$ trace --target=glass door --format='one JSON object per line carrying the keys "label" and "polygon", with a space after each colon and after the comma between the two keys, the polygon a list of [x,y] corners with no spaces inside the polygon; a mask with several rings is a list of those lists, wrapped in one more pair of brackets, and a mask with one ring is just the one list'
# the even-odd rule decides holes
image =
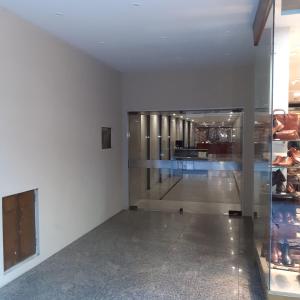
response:
{"label": "glass door", "polygon": [[223,214],[229,211],[241,211],[240,191],[242,186],[241,164],[242,158],[242,138],[243,112],[239,110],[223,110],[221,111],[170,112],[140,112],[128,114],[129,124],[128,142],[129,146],[129,194],[130,206],[142,209],[173,211],[177,211],[183,208],[186,212],[197,213]]}

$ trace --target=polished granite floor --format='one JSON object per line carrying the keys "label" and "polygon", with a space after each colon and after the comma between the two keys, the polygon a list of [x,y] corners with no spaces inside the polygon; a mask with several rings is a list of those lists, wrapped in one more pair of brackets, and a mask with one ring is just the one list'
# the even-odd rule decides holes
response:
{"label": "polished granite floor", "polygon": [[217,300],[264,299],[257,268],[253,260],[250,223],[243,219],[230,219],[225,216],[197,215],[189,214],[137,211],[123,211],[32,270],[0,290],[0,299],[11,300],[17,300],[104,299],[160,299],[164,300],[183,299],[212,299]]}

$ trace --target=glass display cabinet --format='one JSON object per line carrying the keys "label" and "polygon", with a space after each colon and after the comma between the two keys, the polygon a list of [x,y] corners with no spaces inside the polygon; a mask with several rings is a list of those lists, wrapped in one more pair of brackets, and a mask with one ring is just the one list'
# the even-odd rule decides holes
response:
{"label": "glass display cabinet", "polygon": [[255,147],[255,169],[254,228],[255,244],[260,268],[268,299],[300,299],[300,1],[275,0],[273,4],[261,40],[256,48],[255,75],[255,135],[254,139]]}

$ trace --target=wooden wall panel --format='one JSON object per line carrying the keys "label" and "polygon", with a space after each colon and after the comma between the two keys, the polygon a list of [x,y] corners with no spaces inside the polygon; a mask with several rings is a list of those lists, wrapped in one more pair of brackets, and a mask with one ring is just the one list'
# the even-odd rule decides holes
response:
{"label": "wooden wall panel", "polygon": [[34,196],[34,192],[30,191],[25,193],[19,194],[19,208],[20,212],[19,217],[20,215],[19,223],[20,229],[19,233],[20,243],[20,248],[19,250],[20,254],[19,256],[21,261],[31,256],[35,253],[36,246],[35,227],[35,213]]}
{"label": "wooden wall panel", "polygon": [[3,218],[3,234],[4,256],[4,270],[6,270],[36,253],[36,240],[35,217],[35,190],[26,192],[2,198]]}
{"label": "wooden wall panel", "polygon": [[3,212],[3,235],[4,269],[6,270],[17,263],[19,259],[19,248],[18,225],[18,204],[16,195],[3,198],[2,204]]}

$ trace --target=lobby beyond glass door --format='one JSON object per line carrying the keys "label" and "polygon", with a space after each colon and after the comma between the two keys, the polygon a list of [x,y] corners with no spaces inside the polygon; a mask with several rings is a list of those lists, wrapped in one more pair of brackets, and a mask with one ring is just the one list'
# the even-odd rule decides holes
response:
{"label": "lobby beyond glass door", "polygon": [[241,211],[240,193],[242,182],[241,170],[242,152],[242,136],[243,112],[239,110],[219,110],[217,111],[169,112],[136,112],[128,114],[129,126],[128,138],[129,154],[129,198],[130,206],[144,209],[170,211],[175,211],[181,208],[192,213],[205,213],[222,214],[232,210]]}

